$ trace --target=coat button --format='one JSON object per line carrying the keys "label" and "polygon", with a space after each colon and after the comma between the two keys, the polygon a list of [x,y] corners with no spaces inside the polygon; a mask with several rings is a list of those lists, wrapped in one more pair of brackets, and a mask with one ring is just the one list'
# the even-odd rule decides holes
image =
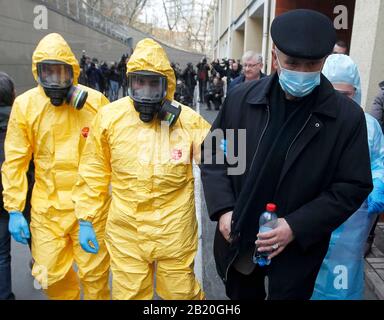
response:
{"label": "coat button", "polygon": [[320,126],[319,122],[318,124],[317,122],[315,125],[316,128],[319,128]]}

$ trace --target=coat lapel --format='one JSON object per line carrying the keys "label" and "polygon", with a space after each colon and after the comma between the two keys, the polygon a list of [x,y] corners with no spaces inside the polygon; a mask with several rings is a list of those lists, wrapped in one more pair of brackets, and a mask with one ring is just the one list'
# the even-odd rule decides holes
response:
{"label": "coat lapel", "polygon": [[285,161],[276,191],[278,190],[284,178],[289,170],[301,153],[307,146],[315,136],[319,133],[323,126],[323,124],[316,115],[312,114],[305,126],[303,130],[299,134],[288,151],[286,157]]}

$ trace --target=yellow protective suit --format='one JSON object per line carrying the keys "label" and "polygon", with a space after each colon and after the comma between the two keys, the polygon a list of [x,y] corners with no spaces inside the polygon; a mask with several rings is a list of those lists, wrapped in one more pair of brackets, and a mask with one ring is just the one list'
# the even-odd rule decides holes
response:
{"label": "yellow protective suit", "polygon": [[[106,227],[106,241],[111,260],[111,268],[113,276],[112,293],[113,299],[152,299],[154,292],[154,271],[156,274],[156,292],[162,299],[203,299],[204,295],[195,277],[193,268],[197,247],[197,225],[194,200],[194,181],[192,169],[193,149],[200,150],[200,145],[209,130],[210,126],[204,119],[190,108],[183,106],[179,119],[172,128],[163,125],[156,119],[149,123],[142,123],[130,97],[126,97],[102,108],[94,120],[82,158],[79,170],[79,179],[74,192],[75,209],[77,218],[92,221],[100,215],[102,204],[108,193],[110,181],[112,186],[112,199]],[[167,99],[173,100],[175,88],[175,77],[165,52],[160,45],[150,39],[143,39],[137,46],[127,66],[129,72],[140,70],[154,71],[166,76],[168,82]]]}
{"label": "yellow protective suit", "polygon": [[[42,87],[38,86],[17,97],[11,112],[5,143],[5,161],[2,167],[4,206],[7,211],[23,211],[27,190],[26,172],[32,155],[35,167],[35,183],[32,196],[31,228],[32,238],[32,255],[35,261],[32,273],[46,291],[47,295],[52,299],[80,299],[80,285],[72,266],[75,260],[79,270],[79,277],[84,290],[84,299],[110,299],[108,284],[109,268],[109,257],[103,240],[104,236],[107,209],[109,204],[107,196],[100,210],[101,214],[94,222],[94,228],[100,242],[100,252],[96,255],[88,254],[81,249],[78,239],[78,222],[74,213],[74,205],[72,201],[72,189],[76,182],[80,155],[85,145],[88,129],[99,107],[110,103],[102,94],[89,88],[83,87],[88,93],[88,99],[82,110],[78,111],[66,104],[56,107],[51,104]],[[72,65],[76,86],[80,70],[79,65],[69,46],[59,34],[49,34],[40,41],[32,57],[33,63],[32,67],[33,75],[37,79],[36,63],[46,60],[58,60]]]}

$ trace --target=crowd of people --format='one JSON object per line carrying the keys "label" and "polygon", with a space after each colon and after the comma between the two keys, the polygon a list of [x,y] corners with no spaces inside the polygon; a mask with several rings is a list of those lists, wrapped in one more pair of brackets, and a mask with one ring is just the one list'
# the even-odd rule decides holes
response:
{"label": "crowd of people", "polygon": [[[177,83],[176,85],[175,100],[188,106],[193,108],[195,103],[199,103],[204,104],[207,110],[220,110],[227,92],[238,85],[244,82],[262,78],[266,75],[261,71],[263,67],[263,59],[260,53],[252,51],[246,51],[241,60],[223,58],[222,60],[216,59],[209,64],[207,58],[203,58],[195,67],[192,62],[187,63],[186,67],[182,68],[179,63],[171,62],[171,66],[174,71]],[[113,62],[109,63],[104,61],[99,62],[98,58],[92,57],[88,57],[84,50],[80,62],[80,72],[79,83],[99,91],[105,95],[111,102],[115,101],[120,97],[124,97],[128,95],[127,89],[128,87],[126,71],[126,65],[129,59],[129,54],[123,54],[119,62]],[[195,94],[195,89],[198,84],[198,100],[194,102]]]}
{"label": "crowd of people", "polygon": [[196,85],[198,84],[198,98],[196,102],[205,105],[207,110],[220,110],[227,92],[241,83],[262,78],[266,75],[261,71],[263,67],[263,59],[260,53],[252,51],[246,51],[241,60],[223,58],[222,60],[216,59],[209,63],[205,57],[194,67],[192,63],[188,63],[186,68],[182,69],[178,63],[171,63],[178,83],[176,91],[176,100],[191,106],[193,105],[193,99]]}
{"label": "crowd of people", "polygon": [[91,58],[87,56],[84,50],[80,62],[80,70],[79,83],[103,93],[111,102],[115,101],[119,98],[120,88],[122,97],[127,96],[127,89],[128,87],[126,71],[126,65],[129,59],[129,54],[123,54],[119,62],[113,62],[109,63],[105,61],[98,62],[100,61],[96,58]]}
{"label": "crowd of people", "polygon": [[[232,300],[363,299],[365,246],[375,222],[384,210],[384,184],[383,89],[375,100],[372,116],[361,109],[361,87],[358,66],[347,54],[342,42],[337,42],[332,20],[313,10],[292,10],[275,18],[271,25],[273,74],[262,74],[263,58],[255,52],[245,52],[241,61],[229,60],[215,61],[208,65],[206,57],[194,67],[190,62],[184,70],[171,63],[160,44],[149,38],[140,41],[130,56],[123,55],[119,63],[107,64],[83,55],[80,63],[63,37],[56,33],[48,34],[38,44],[32,56],[32,70],[37,86],[16,97],[14,82],[7,74],[0,73],[1,202],[0,221],[0,299],[13,299],[10,262],[11,236],[18,242],[31,247],[32,274],[50,299],[80,299],[82,288],[84,299],[149,299],[156,293],[161,299],[204,300],[205,294],[194,272],[194,260],[197,252],[198,232],[195,210],[193,160],[199,165],[209,218],[217,223],[213,250],[217,271],[225,286],[227,296]],[[212,126],[193,109],[193,95],[198,84],[199,102],[220,111]],[[259,218],[267,204],[274,204],[277,216],[276,225],[266,231],[259,228]],[[345,266],[348,285],[335,286],[335,267]],[[260,266],[252,257],[260,253],[270,262]],[[294,35],[302,25],[300,38]],[[112,289],[108,284],[112,272]]]}

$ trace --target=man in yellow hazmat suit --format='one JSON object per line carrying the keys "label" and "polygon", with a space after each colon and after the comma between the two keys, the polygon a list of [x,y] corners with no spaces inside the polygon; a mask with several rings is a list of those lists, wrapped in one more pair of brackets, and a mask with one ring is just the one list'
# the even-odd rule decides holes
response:
{"label": "man in yellow hazmat suit", "polygon": [[[102,204],[107,196],[110,183],[112,187],[112,199],[107,220],[105,240],[111,259],[111,270],[113,275],[112,292],[113,299],[152,299],[154,294],[154,273],[156,273],[156,292],[163,299],[204,299],[204,294],[194,274],[194,260],[197,249],[197,223],[195,214],[193,169],[192,162],[197,159],[201,143],[209,131],[210,125],[197,113],[173,100],[175,91],[175,75],[165,52],[161,46],[152,39],[145,39],[139,42],[127,65],[129,96],[102,108],[98,113],[91,127],[90,134],[79,166],[79,178],[74,191],[75,211],[81,223],[94,221],[102,212]],[[80,234],[81,246],[87,251],[92,238]]]}
{"label": "man in yellow hazmat suit", "polygon": [[86,254],[81,248],[78,241],[79,226],[74,211],[74,205],[72,201],[72,189],[76,182],[80,157],[88,135],[89,128],[98,108],[110,102],[100,93],[77,83],[80,67],[74,55],[65,40],[58,34],[52,33],[42,39],[33,53],[32,62],[32,72],[39,85],[16,98],[10,117],[5,143],[5,161],[2,167],[2,178],[4,189],[4,207],[10,214],[9,230],[17,242],[25,243],[30,234],[22,213],[24,207],[27,190],[27,182],[26,173],[30,159],[33,157],[35,168],[35,181],[32,197],[31,225],[32,241],[32,255],[35,261],[32,272],[50,299],[80,299],[80,285],[77,275],[73,269],[73,262],[77,264],[80,281],[83,287],[85,299],[109,299],[110,295],[108,286],[109,264],[109,256],[103,241],[106,215],[109,202],[108,196],[100,207],[100,215],[94,220],[93,225],[100,242],[98,255]]}

